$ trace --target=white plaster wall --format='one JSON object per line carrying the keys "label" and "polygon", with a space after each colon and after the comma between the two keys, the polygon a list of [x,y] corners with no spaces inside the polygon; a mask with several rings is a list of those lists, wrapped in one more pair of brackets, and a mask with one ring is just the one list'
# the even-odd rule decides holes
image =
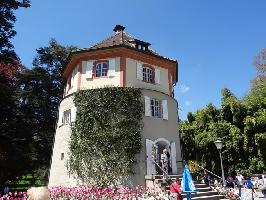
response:
{"label": "white plaster wall", "polygon": [[[138,163],[134,166],[136,174],[132,177],[132,181],[134,185],[139,185],[137,184],[143,185],[145,184],[146,166],[147,168],[146,161],[146,138],[154,141],[159,138],[164,138],[170,142],[174,141],[176,145],[176,161],[182,161],[181,155],[180,142],[178,130],[178,122],[177,107],[177,103],[175,99],[163,93],[145,89],[142,90],[143,98],[144,102],[144,96],[148,96],[152,98],[155,98],[159,100],[167,100],[168,108],[168,121],[161,118],[149,117],[143,116],[143,124],[144,124],[141,135],[142,135],[142,147],[141,152],[137,156]],[[182,163],[177,163],[178,174],[182,173]]]}
{"label": "white plaster wall", "polygon": [[[52,160],[49,179],[49,186],[60,186],[58,185],[67,186],[72,186],[76,185],[76,181],[70,175],[67,170],[66,163],[66,162],[68,158],[69,148],[69,144],[71,132],[71,129],[69,125],[61,125],[61,119],[59,119],[58,122],[58,128],[57,126],[55,137],[53,151]],[[73,96],[68,96],[67,98],[63,99],[60,105],[59,109],[59,113],[63,113],[63,111],[73,108],[74,105],[73,100]],[[61,158],[61,153],[64,153],[64,158],[62,161]]]}

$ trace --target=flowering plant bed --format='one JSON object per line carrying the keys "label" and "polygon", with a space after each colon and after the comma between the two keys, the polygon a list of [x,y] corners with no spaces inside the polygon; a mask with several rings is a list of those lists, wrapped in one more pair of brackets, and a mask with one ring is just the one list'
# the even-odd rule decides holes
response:
{"label": "flowering plant bed", "polygon": [[2,195],[0,193],[0,200],[27,200],[27,193],[25,192],[15,192],[13,193],[9,192],[9,193]]}
{"label": "flowering plant bed", "polygon": [[227,188],[221,187],[217,185],[216,186],[212,186],[212,190],[216,191],[220,194],[224,196],[225,198],[233,200],[240,200],[240,198],[237,190],[233,188]]}
{"label": "flowering plant bed", "polygon": [[[168,195],[163,191],[161,189],[157,184],[153,187],[146,187],[138,186],[133,188],[123,187],[116,188],[112,187],[101,188],[101,187],[49,187],[50,197],[51,200],[168,200]],[[7,195],[0,196],[0,200],[27,200],[27,196],[26,192],[13,193],[13,195],[10,191]]]}
{"label": "flowering plant bed", "polygon": [[67,200],[72,200],[77,199],[81,200],[86,199],[90,199],[113,200],[129,200],[134,199],[138,200],[151,199],[165,199],[166,195],[160,188],[159,186],[149,187],[145,188],[141,186],[138,186],[133,188],[123,187],[115,188],[109,187],[105,188],[95,187],[92,188],[88,187],[74,187],[70,188],[66,187],[55,187],[49,188],[50,192],[51,199],[54,200],[62,199]]}

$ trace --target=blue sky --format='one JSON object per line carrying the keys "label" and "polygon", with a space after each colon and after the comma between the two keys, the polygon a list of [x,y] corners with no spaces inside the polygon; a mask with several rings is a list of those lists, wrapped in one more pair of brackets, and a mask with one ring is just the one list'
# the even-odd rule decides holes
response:
{"label": "blue sky", "polygon": [[33,59],[36,54],[36,49],[43,46],[47,46],[49,39],[54,38],[63,45],[75,45],[79,47],[87,47],[100,41],[113,34],[112,29],[117,23],[126,26],[126,32],[135,37],[150,42],[153,48],[162,55],[179,60],[179,81],[175,89],[175,96],[179,103],[179,114],[181,119],[185,119],[187,112],[203,108],[207,103],[211,102],[218,107],[220,106],[220,90],[224,87],[228,87],[238,97],[243,97],[250,87],[250,80],[255,76],[256,72],[252,65],[254,56],[262,49],[266,47],[266,1],[262,0],[163,0],[101,0],[95,1],[77,0],[73,1],[67,0],[32,0],[32,7],[16,11],[17,20],[15,27],[17,34],[13,41],[16,51],[20,57],[23,64],[30,67]]}

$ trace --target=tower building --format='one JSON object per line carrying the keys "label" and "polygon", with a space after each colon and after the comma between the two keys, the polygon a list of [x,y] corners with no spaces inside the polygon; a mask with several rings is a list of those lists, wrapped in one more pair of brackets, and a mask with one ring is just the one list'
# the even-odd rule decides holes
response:
{"label": "tower building", "polygon": [[133,87],[141,89],[145,109],[143,115],[143,128],[141,132],[141,137],[142,147],[140,153],[136,155],[138,162],[134,168],[135,172],[131,179],[132,185],[141,185],[150,184],[154,177],[159,172],[157,164],[159,164],[162,151],[165,147],[170,154],[169,163],[173,174],[181,173],[182,169],[182,162],[178,129],[178,104],[174,97],[174,87],[177,81],[178,73],[178,65],[177,61],[160,55],[150,47],[150,43],[137,39],[129,35],[124,31],[125,27],[118,25],[114,29],[114,34],[110,37],[88,48],[79,49],[71,53],[68,57],[63,77],[66,81],[64,95],[59,107],[59,116],[55,136],[49,180],[49,186],[72,186],[76,185],[76,181],[67,170],[66,163],[68,156],[71,131],[70,123],[75,121],[76,117],[76,108],[73,101],[74,93],[80,90],[85,90],[106,87]]}

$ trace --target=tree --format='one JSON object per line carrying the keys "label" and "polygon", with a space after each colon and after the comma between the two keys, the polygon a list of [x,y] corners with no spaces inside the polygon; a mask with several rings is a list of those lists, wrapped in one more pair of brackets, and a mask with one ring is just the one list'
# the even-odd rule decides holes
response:
{"label": "tree", "polygon": [[33,61],[33,66],[37,66],[45,68],[48,72],[51,77],[57,84],[58,95],[63,95],[64,85],[65,82],[62,76],[62,74],[64,70],[64,65],[68,56],[71,51],[77,50],[77,47],[70,45],[72,46],[64,46],[58,43],[55,39],[51,39],[49,42],[49,46],[43,47],[40,48],[36,50],[37,54]]}
{"label": "tree", "polygon": [[33,62],[34,67],[31,69],[25,69],[18,75],[17,80],[19,89],[20,104],[20,108],[23,113],[25,113],[25,120],[29,121],[30,132],[33,139],[32,144],[32,162],[30,163],[33,173],[46,180],[47,178],[52,150],[53,141],[57,117],[58,107],[63,95],[64,82],[61,75],[63,70],[64,63],[69,53],[76,48],[72,46],[66,47],[59,44],[56,40],[52,39],[48,46],[37,49],[37,54]]}
{"label": "tree", "polygon": [[26,0],[21,1],[11,0],[2,0],[0,3],[0,89],[0,143],[0,187],[2,188],[3,184],[8,180],[14,180],[18,177],[29,171],[29,163],[31,159],[30,150],[31,137],[28,124],[24,119],[25,116],[23,112],[20,112],[19,101],[19,97],[16,92],[18,91],[16,75],[24,68],[21,64],[18,57],[15,52],[12,45],[11,40],[16,34],[14,28],[14,24],[16,20],[14,13],[14,11],[21,7],[30,7],[30,2]]}
{"label": "tree", "polygon": [[265,84],[266,80],[266,48],[263,49],[255,56],[253,64],[257,71],[257,75],[253,81],[253,84],[264,82]]}
{"label": "tree", "polygon": [[14,29],[14,24],[16,20],[16,18],[14,14],[14,10],[16,10],[21,7],[29,7],[30,5],[30,1],[28,0],[19,1],[15,0],[1,0],[0,3],[0,20],[1,24],[0,29],[0,62],[11,62],[19,60],[13,48],[13,46],[10,40],[16,35],[16,31]]}
{"label": "tree", "polygon": [[31,139],[29,123],[25,119],[25,113],[21,112],[18,105],[19,99],[15,92],[18,88],[13,79],[10,79],[0,72],[0,114],[0,126],[1,124],[0,133],[0,187],[2,187],[7,180],[13,181],[18,177],[26,173],[30,170],[30,164],[31,158],[30,149]]}
{"label": "tree", "polygon": [[266,102],[266,87],[265,83],[257,83],[243,99],[237,99],[233,93],[228,88],[222,89],[221,109],[215,108],[212,104],[208,104],[205,108],[197,110],[195,113],[188,113],[188,121],[184,121],[180,123],[180,131],[182,147],[183,147],[184,158],[190,160],[195,160],[210,170],[218,174],[220,173],[219,158],[215,152],[217,151],[213,141],[219,138],[223,139],[224,145],[223,151],[224,165],[226,174],[239,170],[246,174],[261,172],[266,169],[266,165],[265,161],[266,155]]}

